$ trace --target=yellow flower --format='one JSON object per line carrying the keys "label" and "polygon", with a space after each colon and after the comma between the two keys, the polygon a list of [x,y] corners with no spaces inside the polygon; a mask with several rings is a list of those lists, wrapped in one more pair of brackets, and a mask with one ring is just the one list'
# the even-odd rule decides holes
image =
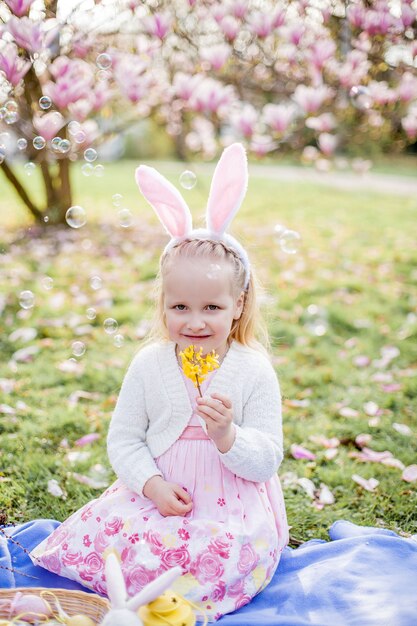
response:
{"label": "yellow flower", "polygon": [[184,375],[191,380],[202,396],[200,385],[206,378],[208,374],[219,367],[219,358],[214,350],[205,356],[202,356],[202,346],[198,351],[194,345],[191,345],[184,350],[180,352],[179,356],[180,356]]}

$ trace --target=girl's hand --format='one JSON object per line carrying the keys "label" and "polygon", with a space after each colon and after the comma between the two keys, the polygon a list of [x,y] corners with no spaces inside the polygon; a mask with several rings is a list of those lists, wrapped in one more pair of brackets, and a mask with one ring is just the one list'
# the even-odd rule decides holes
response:
{"label": "girl's hand", "polygon": [[192,508],[192,501],[190,496],[183,488],[176,484],[166,481],[160,476],[156,475],[147,481],[143,490],[144,495],[150,499],[155,505],[162,516],[185,516]]}
{"label": "girl's hand", "polygon": [[225,453],[232,447],[235,437],[235,429],[233,423],[232,403],[228,397],[218,393],[214,393],[210,396],[201,398],[197,397],[197,413],[206,423],[208,436],[213,440],[220,452]]}

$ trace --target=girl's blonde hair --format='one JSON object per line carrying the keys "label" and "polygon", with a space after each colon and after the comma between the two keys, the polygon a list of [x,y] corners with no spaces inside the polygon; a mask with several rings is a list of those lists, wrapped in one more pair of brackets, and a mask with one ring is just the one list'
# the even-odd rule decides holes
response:
{"label": "girl's blonde hair", "polygon": [[261,316],[257,299],[257,292],[259,288],[259,284],[251,268],[249,284],[245,291],[246,272],[243,264],[235,251],[227,246],[224,242],[207,239],[185,239],[162,254],[160,259],[159,270],[156,283],[156,311],[153,324],[150,331],[149,341],[169,340],[164,311],[164,299],[163,282],[165,273],[173,262],[179,257],[206,258],[216,259],[230,263],[233,271],[233,289],[237,297],[244,290],[244,303],[241,317],[233,322],[229,336],[229,341],[235,340],[242,344],[265,352],[269,351],[269,338],[265,322]]}

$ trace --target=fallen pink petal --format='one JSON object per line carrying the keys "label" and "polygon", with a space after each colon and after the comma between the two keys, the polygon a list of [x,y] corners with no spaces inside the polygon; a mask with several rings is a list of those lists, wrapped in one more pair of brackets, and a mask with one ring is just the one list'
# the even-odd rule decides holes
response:
{"label": "fallen pink petal", "polygon": [[100,435],[97,433],[90,433],[86,435],[85,435],[77,440],[75,441],[74,445],[78,447],[82,447],[84,446],[92,443],[100,438]]}
{"label": "fallen pink petal", "polygon": [[417,481],[417,467],[416,463],[406,467],[403,472],[402,475],[402,479],[407,482],[413,482]]}
{"label": "fallen pink petal", "polygon": [[292,456],[296,459],[301,459],[314,460],[316,459],[316,455],[312,452],[306,448],[300,445],[296,444],[292,444],[290,449],[291,453]]}
{"label": "fallen pink petal", "polygon": [[373,492],[379,484],[378,480],[374,478],[366,479],[357,474],[353,474],[352,476],[352,480],[361,486],[366,490],[370,492]]}

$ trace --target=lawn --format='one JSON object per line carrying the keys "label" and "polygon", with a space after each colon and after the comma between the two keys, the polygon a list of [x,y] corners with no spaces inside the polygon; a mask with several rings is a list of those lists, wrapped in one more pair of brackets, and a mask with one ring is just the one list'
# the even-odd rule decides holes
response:
{"label": "lawn", "polygon": [[[308,183],[285,183],[254,176],[232,232],[246,245],[263,284],[262,302],[271,335],[272,355],[283,393],[285,458],[280,470],[293,542],[327,536],[327,529],[335,519],[347,519],[359,524],[383,526],[408,534],[417,532],[415,484],[402,479],[403,468],[416,462],[417,414],[417,252],[415,241],[417,198],[351,190],[347,192]],[[84,228],[57,231],[48,227],[42,235],[25,222],[26,215],[1,178],[0,219],[0,350],[0,513],[5,522],[19,522],[41,517],[61,520],[104,489],[114,478],[106,457],[105,444],[106,431],[126,367],[139,346],[152,314],[153,283],[164,235],[155,216],[138,193],[133,180],[134,162],[106,165],[103,178],[84,177],[78,169],[74,177],[76,192],[74,203],[85,207],[88,220]],[[182,190],[197,221],[201,219],[211,179],[200,174],[193,191]],[[297,254],[284,253],[273,230],[277,223],[298,231],[303,239]],[[131,209],[134,223],[128,228],[119,225],[118,207],[113,206],[113,194],[123,194],[122,206]],[[175,163],[162,171],[176,183],[184,167]],[[34,307],[23,308],[18,295],[26,289],[34,294]],[[370,492],[352,479],[354,475],[379,481]],[[32,191],[37,195],[41,183],[33,176]],[[50,480],[55,480],[56,496],[47,489]],[[117,322],[116,326],[103,327],[109,317]],[[92,433],[89,444],[78,439]]]}

